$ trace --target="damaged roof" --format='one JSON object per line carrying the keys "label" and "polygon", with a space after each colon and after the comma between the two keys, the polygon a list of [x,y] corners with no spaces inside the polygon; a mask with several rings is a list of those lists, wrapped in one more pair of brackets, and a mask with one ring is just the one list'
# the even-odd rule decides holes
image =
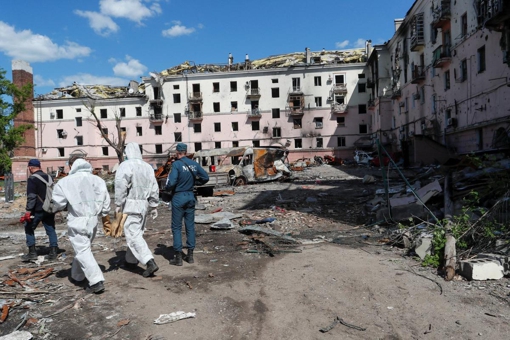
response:
{"label": "damaged roof", "polygon": [[102,99],[124,98],[129,97],[145,97],[145,85],[132,81],[129,86],[90,85],[81,85],[73,82],[73,85],[66,87],[56,88],[51,92],[47,94],[41,95],[33,100],[48,100],[81,98]]}
{"label": "damaged roof", "polygon": [[[159,76],[167,76],[178,75],[188,73],[201,73],[224,72],[243,70],[257,70],[264,69],[281,68],[306,65],[306,56],[305,52],[297,52],[293,53],[276,55],[261,59],[229,65],[227,64],[202,64],[196,65],[186,61],[181,64],[165,70],[159,73]],[[324,51],[316,52],[310,52],[311,56],[310,64],[319,65],[354,63],[366,62],[366,53],[364,48],[359,48],[361,49]],[[155,79],[154,74],[151,74]]]}

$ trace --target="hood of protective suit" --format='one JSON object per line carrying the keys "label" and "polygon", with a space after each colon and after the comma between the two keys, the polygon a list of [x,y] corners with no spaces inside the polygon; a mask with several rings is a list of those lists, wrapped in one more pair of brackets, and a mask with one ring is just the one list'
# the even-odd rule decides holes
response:
{"label": "hood of protective suit", "polygon": [[125,151],[124,151],[128,160],[137,159],[142,159],[142,155],[140,151],[139,144],[137,143],[128,143],[125,148]]}
{"label": "hood of protective suit", "polygon": [[83,159],[77,159],[73,164],[69,173],[69,175],[71,175],[77,172],[88,172],[92,173],[92,165]]}

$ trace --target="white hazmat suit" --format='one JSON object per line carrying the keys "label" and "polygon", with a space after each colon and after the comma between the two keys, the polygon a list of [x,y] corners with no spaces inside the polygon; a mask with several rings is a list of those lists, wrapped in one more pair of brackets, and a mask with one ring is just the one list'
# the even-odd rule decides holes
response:
{"label": "white hazmat suit", "polygon": [[126,160],[120,164],[116,172],[115,179],[115,205],[124,213],[128,215],[124,225],[124,231],[128,248],[125,261],[130,264],[136,264],[137,261],[145,265],[154,258],[152,253],[143,237],[144,229],[149,208],[155,209],[159,203],[159,188],[154,173],[154,169],[147,163],[143,161],[138,143],[128,143],[125,148]]}
{"label": "white hazmat suit", "polygon": [[73,164],[68,176],[58,181],[55,186],[53,192],[52,199],[57,209],[62,211],[67,205],[68,213],[68,236],[75,253],[75,257],[72,265],[71,276],[75,281],[81,281],[86,278],[91,286],[101,281],[104,281],[104,277],[91,251],[91,244],[96,234],[98,222],[98,215],[107,216],[110,210],[110,199],[105,182],[99,177],[92,174],[92,165],[83,159],[77,159]]}

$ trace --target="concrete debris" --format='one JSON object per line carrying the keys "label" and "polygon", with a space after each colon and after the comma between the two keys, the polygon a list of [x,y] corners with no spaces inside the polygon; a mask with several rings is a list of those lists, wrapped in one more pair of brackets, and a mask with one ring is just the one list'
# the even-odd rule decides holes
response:
{"label": "concrete debris", "polygon": [[504,269],[500,262],[491,258],[477,258],[469,260],[460,261],[460,274],[469,280],[497,280],[503,278],[504,274]]}
{"label": "concrete debris", "polygon": [[292,237],[283,234],[283,233],[259,226],[250,225],[240,228],[239,231],[240,233],[249,235],[259,233],[257,234],[262,234],[270,236],[273,236],[288,242],[291,243],[299,243],[299,241]]}
{"label": "concrete debris", "polygon": [[211,227],[211,229],[223,230],[234,229],[235,227],[234,223],[229,219],[227,218],[225,218],[221,220],[212,224]]}
{"label": "concrete debris", "polygon": [[28,340],[33,339],[33,335],[30,332],[26,331],[16,331],[7,335],[1,336],[0,335],[0,340]]}
{"label": "concrete debris", "polygon": [[196,214],[195,217],[195,223],[202,224],[208,224],[217,222],[224,219],[228,219],[228,220],[240,218],[243,216],[240,214],[235,214],[235,213],[220,211],[222,212],[218,212],[210,214]]}
{"label": "concrete debris", "polygon": [[137,97],[145,97],[145,86],[137,83],[133,86],[119,86],[97,85],[83,85],[74,83],[71,86],[58,88],[47,94],[39,96],[34,100],[53,100],[62,99],[79,98],[102,99]]}
{"label": "concrete debris", "polygon": [[194,318],[196,317],[196,313],[192,312],[177,311],[178,312],[173,312],[169,314],[161,314],[155,321],[154,319],[154,324],[158,324],[158,325],[170,323],[184,319],[189,318]]}
{"label": "concrete debris", "polygon": [[416,241],[416,245],[414,250],[417,255],[423,260],[427,255],[431,255],[432,253],[432,235],[430,234],[422,234]]}

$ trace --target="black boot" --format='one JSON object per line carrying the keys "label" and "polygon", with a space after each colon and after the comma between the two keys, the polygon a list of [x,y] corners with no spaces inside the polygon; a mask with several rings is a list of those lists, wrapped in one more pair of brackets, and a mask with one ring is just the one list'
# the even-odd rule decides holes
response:
{"label": "black boot", "polygon": [[27,262],[35,260],[37,260],[38,257],[36,249],[36,246],[35,245],[29,247],[29,252],[21,257],[23,262]]}
{"label": "black boot", "polygon": [[157,271],[158,271],[159,267],[156,264],[154,260],[155,259],[152,259],[148,261],[146,265],[147,266],[145,271],[143,273],[143,277],[148,277],[150,276]]}
{"label": "black boot", "polygon": [[178,252],[173,256],[175,257],[168,262],[172,265],[181,266],[183,265],[182,255],[182,252]]}
{"label": "black boot", "polygon": [[50,251],[48,255],[47,254],[47,259],[49,260],[53,260],[57,259],[58,255],[58,247],[50,247]]}
{"label": "black boot", "polygon": [[190,264],[194,263],[193,253],[193,249],[188,249],[187,255],[184,256],[184,260],[188,263]]}
{"label": "black boot", "polygon": [[98,294],[102,293],[105,289],[103,282],[104,281],[100,281],[95,284],[88,287],[87,292],[91,293]]}

